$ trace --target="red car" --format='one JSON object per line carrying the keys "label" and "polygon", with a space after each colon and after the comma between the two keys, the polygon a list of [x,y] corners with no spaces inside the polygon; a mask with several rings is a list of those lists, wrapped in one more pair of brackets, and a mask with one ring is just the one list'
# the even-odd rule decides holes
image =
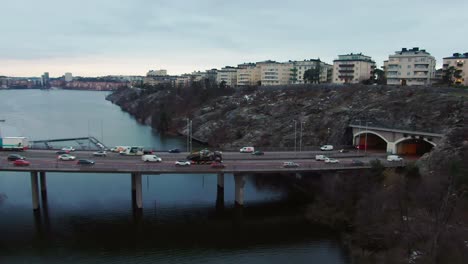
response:
{"label": "red car", "polygon": [[12,163],[16,166],[29,166],[30,164],[30,162],[26,160],[22,160],[18,159],[20,160],[16,160]]}
{"label": "red car", "polygon": [[225,165],[223,163],[219,162],[214,162],[211,164],[211,168],[225,168]]}

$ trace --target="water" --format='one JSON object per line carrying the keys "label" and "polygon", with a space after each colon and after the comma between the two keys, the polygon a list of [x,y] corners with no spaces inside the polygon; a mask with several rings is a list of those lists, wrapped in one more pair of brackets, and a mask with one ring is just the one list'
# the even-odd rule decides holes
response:
{"label": "water", "polygon": [[[130,175],[120,174],[81,174],[47,173],[48,194],[39,214],[34,214],[31,208],[30,176],[25,173],[10,173],[0,172],[0,193],[5,197],[0,206],[0,263],[245,263],[350,263],[348,258],[336,235],[305,223],[302,218],[304,206],[288,203],[283,192],[256,185],[253,177],[248,178],[245,188],[245,207],[241,214],[233,208],[234,182],[232,175],[225,175],[225,210],[216,210],[216,177],[212,175],[157,175],[143,176],[143,212],[134,212],[131,206]],[[25,136],[34,139],[93,136],[104,141],[108,146],[119,145],[134,145],[151,146],[157,149],[184,148],[185,139],[176,137],[162,137],[147,126],[139,124],[129,115],[105,100],[106,92],[76,91],[5,90],[0,92],[0,119],[5,119],[6,123],[0,123],[1,133],[5,136]]]}

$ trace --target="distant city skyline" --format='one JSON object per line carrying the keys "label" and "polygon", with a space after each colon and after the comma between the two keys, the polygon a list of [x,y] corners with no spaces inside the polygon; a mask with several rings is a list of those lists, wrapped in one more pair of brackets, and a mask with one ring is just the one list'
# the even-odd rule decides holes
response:
{"label": "distant city skyline", "polygon": [[0,75],[16,77],[38,77],[48,71],[51,77],[59,77],[70,71],[75,76],[144,75],[151,69],[165,69],[172,75],[251,62],[274,60],[280,62],[318,58],[330,64],[340,55],[359,52],[372,57],[379,67],[391,55],[402,48],[421,47],[437,59],[437,68],[442,67],[442,58],[450,56],[455,52],[466,53],[468,37],[465,33],[468,21],[459,11],[468,9],[468,1],[456,0],[447,3],[431,0],[379,2],[366,0],[347,2],[332,0],[323,3],[301,0],[294,0],[286,2],[254,1],[219,2],[212,0],[203,0],[194,2],[161,0],[157,1],[143,0],[129,1],[92,0],[74,1],[44,0],[40,1],[20,0],[2,3],[2,9],[7,10],[0,18],[0,27],[4,41],[0,42]]}

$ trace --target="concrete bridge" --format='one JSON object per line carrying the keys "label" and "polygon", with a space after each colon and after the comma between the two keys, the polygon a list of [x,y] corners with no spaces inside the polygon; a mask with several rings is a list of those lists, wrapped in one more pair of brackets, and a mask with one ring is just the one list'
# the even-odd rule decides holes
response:
{"label": "concrete bridge", "polygon": [[379,127],[351,124],[353,136],[353,145],[358,146],[362,149],[380,149],[385,151],[390,154],[420,155],[430,151],[433,147],[437,145],[443,136],[443,134],[418,131],[405,130]]}

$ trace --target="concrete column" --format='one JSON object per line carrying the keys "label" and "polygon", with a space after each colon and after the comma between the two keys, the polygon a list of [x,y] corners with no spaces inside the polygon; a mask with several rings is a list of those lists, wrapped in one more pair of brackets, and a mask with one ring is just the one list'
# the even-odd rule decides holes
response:
{"label": "concrete column", "polygon": [[392,154],[396,154],[397,150],[396,149],[396,144],[392,142],[388,142],[387,145],[387,153]]}
{"label": "concrete column", "polygon": [[217,178],[217,190],[216,205],[216,209],[220,210],[224,209],[224,173],[218,173]]}
{"label": "concrete column", "polygon": [[238,174],[234,174],[235,184],[235,206],[238,207],[242,207],[244,203],[244,192],[245,180],[244,175]]}
{"label": "concrete column", "polygon": [[38,180],[37,173],[38,172],[35,171],[31,172],[31,182],[32,198],[32,202],[33,210],[38,210],[39,208],[39,199]]}
{"label": "concrete column", "polygon": [[141,209],[142,207],[142,177],[141,173],[135,173],[134,177],[135,187],[135,204],[137,209]]}
{"label": "concrete column", "polygon": [[40,185],[41,195],[43,196],[48,194],[46,194],[47,192],[46,175],[46,174],[47,173],[43,171],[39,173],[40,177]]}

